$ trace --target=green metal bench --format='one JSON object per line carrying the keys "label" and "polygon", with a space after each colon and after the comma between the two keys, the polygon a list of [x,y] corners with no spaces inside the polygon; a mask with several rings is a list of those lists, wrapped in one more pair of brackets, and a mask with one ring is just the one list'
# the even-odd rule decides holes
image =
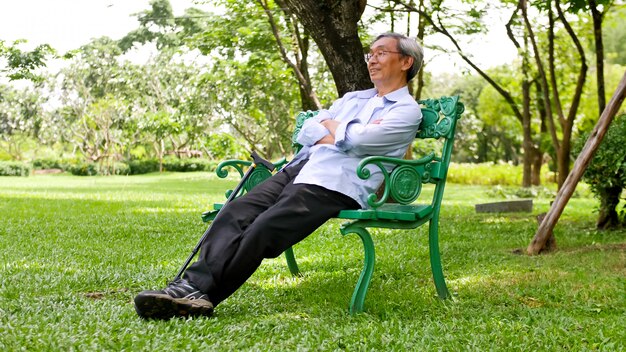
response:
{"label": "green metal bench", "polygon": [[[465,108],[457,96],[435,99],[421,100],[423,119],[416,137],[424,139],[429,138],[444,140],[440,153],[432,153],[415,160],[409,160],[375,156],[366,157],[359,164],[357,173],[360,178],[367,179],[370,173],[366,166],[375,165],[382,170],[384,177],[384,187],[376,194],[370,194],[368,199],[369,209],[351,210],[342,210],[336,218],[350,220],[342,225],[340,229],[342,235],[357,234],[363,242],[365,255],[364,265],[353,294],[349,309],[351,314],[362,311],[367,290],[374,270],[375,250],[373,240],[367,228],[414,229],[429,221],[429,253],[432,272],[438,296],[443,300],[450,297],[444,278],[439,251],[438,237],[439,229],[439,217],[449,164],[453,147],[456,124]],[[224,178],[228,175],[227,168],[231,167],[238,171],[240,176],[244,176],[244,169],[251,165],[251,161],[237,160],[227,160],[218,165],[216,172],[219,177]],[[242,194],[271,176],[271,172],[263,167],[257,167],[251,175],[242,190]],[[297,117],[293,140],[295,149],[299,150],[300,146],[295,143],[295,139],[306,119],[316,116],[317,112],[301,112]],[[414,203],[420,195],[423,185],[427,183],[434,184],[433,198],[427,203]],[[298,275],[299,271],[292,247],[285,251],[289,271],[294,275]],[[201,214],[204,222],[212,221],[223,204],[214,204],[214,209]],[[288,162],[284,158],[274,163],[277,170]],[[394,166],[389,173],[383,164]],[[227,191],[227,198],[232,191]]]}

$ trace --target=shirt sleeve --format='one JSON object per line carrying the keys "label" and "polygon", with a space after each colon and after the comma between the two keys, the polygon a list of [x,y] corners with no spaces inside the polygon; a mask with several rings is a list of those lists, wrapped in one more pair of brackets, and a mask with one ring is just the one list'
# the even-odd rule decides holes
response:
{"label": "shirt sleeve", "polygon": [[[380,117],[380,122],[375,124],[371,123],[367,124],[363,123],[358,117],[341,123],[337,128],[335,135],[335,146],[339,149],[345,151],[350,151],[355,154],[361,156],[372,155],[384,155],[396,151],[400,148],[405,148],[414,139],[422,118],[421,111],[417,104],[405,102],[397,102],[386,114]],[[361,120],[367,121],[368,117]]]}
{"label": "shirt sleeve", "polygon": [[330,133],[325,127],[321,125],[321,122],[331,119],[335,119],[336,113],[344,103],[345,97],[342,97],[334,102],[329,109],[323,109],[315,116],[305,121],[296,139],[298,143],[304,146],[311,146]]}
{"label": "shirt sleeve", "polygon": [[316,116],[305,121],[296,139],[299,144],[305,146],[311,146],[324,137],[330,133],[327,128],[321,125],[321,121],[317,121]]}

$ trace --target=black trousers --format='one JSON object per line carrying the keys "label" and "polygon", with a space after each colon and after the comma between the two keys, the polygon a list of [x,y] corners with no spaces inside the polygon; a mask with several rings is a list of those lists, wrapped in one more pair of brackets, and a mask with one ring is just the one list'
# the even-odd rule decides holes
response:
{"label": "black trousers", "polygon": [[336,216],[340,210],[360,208],[359,204],[353,199],[343,194],[314,185],[292,183],[306,162],[304,161],[275,174],[243,196],[232,201],[221,211],[214,221],[208,237],[201,247],[198,259],[186,270],[184,277],[208,295],[213,304],[217,305],[233,293],[255,272],[264,258],[274,258],[309,235],[329,219]]}

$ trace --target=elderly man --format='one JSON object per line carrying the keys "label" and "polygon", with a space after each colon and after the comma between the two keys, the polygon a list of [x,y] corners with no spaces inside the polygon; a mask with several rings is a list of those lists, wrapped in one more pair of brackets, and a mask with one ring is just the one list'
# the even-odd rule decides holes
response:
{"label": "elderly man", "polygon": [[211,315],[215,306],[235,292],[254,272],[265,258],[274,258],[306,237],[343,209],[367,208],[367,196],[379,187],[383,179],[381,171],[373,169],[370,179],[362,180],[356,176],[357,165],[365,156],[376,155],[402,157],[414,138],[421,119],[421,110],[409,93],[407,84],[418,72],[422,64],[423,54],[421,47],[413,40],[397,33],[386,33],[377,37],[366,56],[369,73],[375,88],[367,90],[347,93],[327,110],[323,110],[314,118],[307,120],[298,136],[298,142],[304,147],[287,166],[243,196],[230,202],[218,216],[201,248],[199,258],[185,272],[182,279],[174,281],[162,290],[140,292],[135,299],[136,312],[143,318],[166,319],[176,316]]}

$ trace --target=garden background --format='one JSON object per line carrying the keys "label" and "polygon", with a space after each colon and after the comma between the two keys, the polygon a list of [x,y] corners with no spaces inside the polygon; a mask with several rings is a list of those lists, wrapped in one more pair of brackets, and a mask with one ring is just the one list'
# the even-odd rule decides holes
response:
{"label": "garden background", "polygon": [[[209,350],[359,349],[370,350],[622,350],[626,348],[626,255],[623,190],[626,180],[626,117],[620,113],[555,229],[557,251],[537,256],[522,255],[537,228],[537,215],[545,213],[626,67],[626,10],[622,1],[389,1],[342,0],[334,2],[277,0],[197,2],[176,14],[167,0],[156,0],[134,15],[136,26],[120,37],[98,37],[66,52],[45,43],[0,40],[0,182],[0,350],[143,350],[166,349]],[[234,178],[219,179],[212,173],[220,159],[247,158],[253,150],[272,160],[291,155],[291,133],[297,112],[325,107],[348,90],[370,87],[363,57],[375,35],[388,29],[417,37],[427,51],[425,67],[409,87],[416,99],[458,94],[467,108],[460,121],[441,216],[441,246],[444,271],[454,299],[438,301],[431,282],[425,229],[409,232],[381,230],[373,232],[378,262],[363,314],[351,318],[345,309],[362,263],[362,250],[357,239],[339,237],[339,223],[329,222],[294,249],[305,275],[291,278],[282,258],[267,261],[244,287],[220,306],[213,318],[156,322],[137,319],[131,299],[140,289],[161,287],[172,276],[204,230],[199,214],[224,198],[224,191],[237,183]],[[532,213],[475,213],[476,203],[532,198]],[[505,41],[487,50],[498,59],[486,64],[474,50],[496,32],[506,33]],[[436,143],[415,142],[410,153],[416,157],[438,147]],[[349,33],[326,42],[328,34]],[[137,61],[137,51],[151,53]]]}

